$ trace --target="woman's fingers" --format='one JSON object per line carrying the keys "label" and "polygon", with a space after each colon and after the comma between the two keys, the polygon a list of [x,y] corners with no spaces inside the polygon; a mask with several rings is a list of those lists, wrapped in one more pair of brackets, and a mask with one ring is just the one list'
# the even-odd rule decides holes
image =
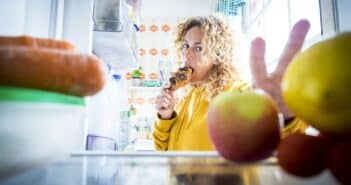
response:
{"label": "woman's fingers", "polygon": [[158,100],[157,99],[156,104],[161,106],[162,107],[167,108],[171,105],[171,101],[167,99],[163,98]]}
{"label": "woman's fingers", "polygon": [[263,80],[267,78],[267,73],[264,56],[265,54],[265,42],[262,38],[258,37],[251,42],[250,59],[250,67],[253,80],[253,84],[256,86],[260,86],[260,82],[265,81]]}
{"label": "woman's fingers", "polygon": [[175,102],[173,95],[173,94],[170,93],[172,92],[162,91],[161,94],[156,97],[156,109],[159,111],[169,110],[173,110],[173,109]]}
{"label": "woman's fingers", "polygon": [[276,74],[278,74],[282,75],[285,71],[288,65],[296,54],[300,51],[303,45],[306,36],[309,30],[310,26],[310,24],[308,20],[302,19],[297,22],[293,27],[290,33],[288,42],[287,42],[283,52],[281,56],[277,67],[275,71]]}
{"label": "woman's fingers", "polygon": [[174,100],[173,92],[167,89],[163,89],[161,93],[162,96],[163,94],[163,98],[165,98],[170,102],[172,103]]}
{"label": "woman's fingers", "polygon": [[160,104],[156,104],[156,110],[159,112],[163,111],[168,109],[168,105],[161,103]]}

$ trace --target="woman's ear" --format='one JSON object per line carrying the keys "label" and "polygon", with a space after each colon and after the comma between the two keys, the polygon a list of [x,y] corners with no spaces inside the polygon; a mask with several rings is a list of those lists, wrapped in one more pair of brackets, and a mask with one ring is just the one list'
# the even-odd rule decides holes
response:
{"label": "woman's ear", "polygon": [[213,60],[215,60],[214,65],[218,65],[220,62],[219,61],[220,57],[220,53],[216,53],[216,58]]}
{"label": "woman's ear", "polygon": [[214,59],[213,65],[216,66],[218,66],[220,63],[218,59]]}

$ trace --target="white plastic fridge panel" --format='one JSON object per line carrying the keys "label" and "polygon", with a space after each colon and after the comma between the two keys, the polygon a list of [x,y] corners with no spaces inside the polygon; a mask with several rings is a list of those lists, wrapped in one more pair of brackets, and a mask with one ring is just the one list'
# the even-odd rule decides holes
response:
{"label": "white plastic fridge panel", "polygon": [[25,8],[26,0],[2,0],[0,4],[0,23],[1,27],[0,31],[0,35],[16,35],[23,34],[24,30],[24,26]]}
{"label": "white plastic fridge panel", "polygon": [[80,52],[87,53],[91,53],[92,49],[92,33],[93,23],[92,19],[93,9],[93,0],[65,0],[64,3],[63,24],[62,25],[62,39],[68,40],[76,46]]}
{"label": "white plastic fridge panel", "polygon": [[24,24],[24,33],[30,35],[40,37],[50,37],[49,32],[51,5],[51,1],[45,0],[27,0],[26,3],[26,8],[25,10],[26,14]]}
{"label": "white plastic fridge panel", "polygon": [[45,0],[2,0],[0,3],[0,24],[1,26],[0,35],[21,35],[25,34],[40,37],[48,37],[49,35],[50,11],[51,1]]}
{"label": "white plastic fridge panel", "polygon": [[0,31],[0,35],[11,35],[13,36],[26,34],[31,36],[48,38],[63,39],[70,41],[77,47],[80,52],[87,53],[91,53],[92,45],[92,26],[93,0],[0,0],[0,23],[1,27]]}

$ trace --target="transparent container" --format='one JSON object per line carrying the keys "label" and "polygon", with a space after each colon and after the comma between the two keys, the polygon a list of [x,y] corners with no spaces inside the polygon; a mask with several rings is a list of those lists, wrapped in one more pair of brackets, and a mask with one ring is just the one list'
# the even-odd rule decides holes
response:
{"label": "transparent container", "polygon": [[85,111],[85,102],[83,98],[58,93],[26,88],[4,86],[0,86],[0,177],[4,175],[9,175],[26,169],[35,166],[46,164],[55,160],[62,159],[69,156],[70,152],[84,149]]}

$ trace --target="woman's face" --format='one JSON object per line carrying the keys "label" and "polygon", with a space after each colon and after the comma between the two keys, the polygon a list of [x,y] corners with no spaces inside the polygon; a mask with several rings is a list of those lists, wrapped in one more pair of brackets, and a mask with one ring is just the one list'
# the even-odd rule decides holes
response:
{"label": "woman's face", "polygon": [[191,67],[195,70],[194,71],[192,75],[191,82],[194,82],[203,81],[213,65],[213,62],[208,59],[210,57],[205,57],[206,51],[204,51],[204,46],[202,42],[203,33],[202,32],[198,26],[195,26],[188,30],[184,38],[183,48],[182,50],[183,58],[185,62],[185,65]]}

